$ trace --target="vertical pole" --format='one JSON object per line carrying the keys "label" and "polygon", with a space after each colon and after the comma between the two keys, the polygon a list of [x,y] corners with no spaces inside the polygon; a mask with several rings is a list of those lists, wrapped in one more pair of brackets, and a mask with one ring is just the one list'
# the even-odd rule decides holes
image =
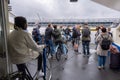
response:
{"label": "vertical pole", "polygon": [[7,29],[9,21],[8,20],[8,0],[0,0],[1,6],[2,10],[1,8],[2,12],[2,25],[3,31],[4,45],[4,50],[6,57],[6,66],[7,70],[6,71],[8,75],[10,71],[9,66],[8,52],[7,45],[7,36],[8,30]]}

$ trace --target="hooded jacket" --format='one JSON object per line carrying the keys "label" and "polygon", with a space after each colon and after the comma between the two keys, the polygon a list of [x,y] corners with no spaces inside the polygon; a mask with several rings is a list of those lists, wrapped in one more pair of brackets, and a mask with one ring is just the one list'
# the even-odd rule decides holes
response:
{"label": "hooded jacket", "polygon": [[[13,64],[20,64],[25,63],[29,61],[38,57],[39,53],[38,52],[42,52],[42,51],[44,47],[43,45],[38,46],[33,39],[31,34],[26,31],[21,29],[21,28],[16,29],[18,30],[13,30],[8,36],[8,54],[10,59]],[[32,53],[32,52],[36,51],[38,51],[36,53]],[[32,50],[33,50],[35,51],[31,51]]]}

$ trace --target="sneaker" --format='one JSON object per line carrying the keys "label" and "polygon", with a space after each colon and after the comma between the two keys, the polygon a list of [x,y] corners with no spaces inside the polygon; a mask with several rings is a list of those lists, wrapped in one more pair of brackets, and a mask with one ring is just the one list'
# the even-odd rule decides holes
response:
{"label": "sneaker", "polygon": [[105,66],[102,66],[102,69],[105,69]]}
{"label": "sneaker", "polygon": [[86,55],[88,57],[91,55]]}
{"label": "sneaker", "polygon": [[66,61],[68,57],[68,56],[66,53],[65,58]]}
{"label": "sneaker", "polygon": [[84,57],[87,55],[83,54],[83,58]]}
{"label": "sneaker", "polygon": [[81,52],[77,52],[80,54],[81,54]]}
{"label": "sneaker", "polygon": [[98,69],[101,70],[103,68],[100,66],[98,66]]}
{"label": "sneaker", "polygon": [[38,78],[44,76],[44,74],[41,70],[37,72],[37,76]]}

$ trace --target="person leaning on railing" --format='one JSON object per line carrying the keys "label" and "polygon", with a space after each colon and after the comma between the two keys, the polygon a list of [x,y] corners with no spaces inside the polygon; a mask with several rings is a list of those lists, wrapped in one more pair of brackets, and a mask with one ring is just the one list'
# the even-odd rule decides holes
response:
{"label": "person leaning on railing", "polygon": [[[15,17],[14,22],[14,29],[8,36],[8,54],[10,59],[13,64],[17,64],[16,65],[18,69],[18,71],[20,71],[24,73],[25,74],[26,74],[25,71],[25,67],[26,67],[25,63],[29,62],[29,61],[37,58],[38,62],[38,67],[37,71],[38,70],[37,74],[40,76],[41,76],[40,73],[41,71],[40,70],[42,65],[39,64],[41,64],[40,61],[41,63],[40,59],[41,60],[39,56],[39,52],[41,55],[44,47],[45,47],[44,45],[40,45],[38,46],[33,39],[31,34],[29,32],[28,34],[27,27],[27,22],[26,18],[19,16],[17,17]],[[31,56],[31,52],[30,49],[31,49],[38,52],[38,53],[35,54],[34,52]]]}

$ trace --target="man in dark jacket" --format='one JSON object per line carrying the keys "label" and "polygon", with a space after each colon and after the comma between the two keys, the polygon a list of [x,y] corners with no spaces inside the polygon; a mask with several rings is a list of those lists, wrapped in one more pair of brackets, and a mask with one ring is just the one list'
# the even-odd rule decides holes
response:
{"label": "man in dark jacket", "polygon": [[48,26],[45,31],[45,41],[46,45],[50,46],[50,50],[51,56],[55,53],[54,51],[54,47],[52,37],[53,28],[52,30],[52,24],[48,24]]}
{"label": "man in dark jacket", "polygon": [[[86,22],[83,26],[82,33],[82,41],[83,51],[84,57],[85,55],[89,56],[90,52],[89,51],[89,46],[91,39],[90,35],[91,33],[90,29],[88,28],[88,24]],[[86,52],[87,50],[87,54]]]}
{"label": "man in dark jacket", "polygon": [[40,30],[39,30],[41,26],[39,25],[35,28],[33,28],[32,34],[33,38],[38,45],[42,43],[42,38],[40,32]]}
{"label": "man in dark jacket", "polygon": [[[77,25],[73,28],[72,39],[73,39],[72,42],[73,46],[78,45],[79,47],[80,35],[81,35],[80,32],[80,27],[82,26]],[[78,52],[78,46],[77,49],[74,49],[75,52]]]}

